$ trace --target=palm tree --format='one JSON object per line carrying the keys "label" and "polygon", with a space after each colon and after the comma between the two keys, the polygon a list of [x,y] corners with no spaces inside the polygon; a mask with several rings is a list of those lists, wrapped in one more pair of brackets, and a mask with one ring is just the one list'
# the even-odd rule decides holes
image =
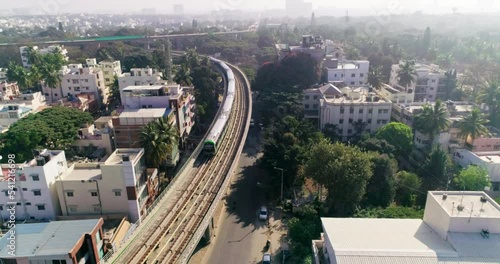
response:
{"label": "palm tree", "polygon": [[26,51],[26,56],[28,59],[28,63],[31,65],[36,65],[40,64],[41,60],[41,56],[39,52],[36,50],[35,50],[33,46],[28,46],[27,50]]}
{"label": "palm tree", "polygon": [[51,70],[49,69],[44,69],[46,70],[42,70],[43,74],[44,82],[47,87],[51,89],[51,100],[52,104],[54,102],[53,97],[53,90],[58,88],[61,81],[61,76],[58,71]]}
{"label": "palm tree", "polygon": [[174,80],[179,84],[186,86],[190,86],[192,83],[193,79],[190,75],[190,70],[187,64],[188,63],[183,63],[180,68],[176,73]]}
{"label": "palm tree", "polygon": [[140,138],[139,142],[141,146],[145,149],[145,155],[147,160],[151,165],[155,167],[159,167],[169,156],[176,145],[178,141],[178,134],[175,128],[170,124],[168,122],[167,118],[164,117],[157,120],[151,122],[144,126],[140,134]]}
{"label": "palm tree", "polygon": [[460,135],[467,141],[470,137],[472,141],[482,135],[487,135],[489,132],[485,125],[488,121],[485,119],[484,115],[479,108],[474,108],[469,114],[469,115],[465,117],[458,123],[458,128],[461,130]]}
{"label": "palm tree", "polygon": [[383,76],[381,72],[381,68],[378,66],[373,66],[375,67],[371,67],[369,72],[368,75],[368,83],[374,88],[379,90],[382,86],[383,82],[382,83],[383,77]]}
{"label": "palm tree", "polygon": [[32,79],[30,76],[30,74],[24,67],[13,62],[10,62],[7,69],[7,79],[12,82],[17,82],[18,85],[22,88],[28,88],[32,86]]}
{"label": "palm tree", "polygon": [[488,106],[490,114],[490,119],[493,124],[496,124],[496,121],[497,115],[500,109],[500,80],[492,80],[486,83],[486,87],[483,88],[479,95],[478,99],[482,102],[483,102]]}
{"label": "palm tree", "polygon": [[399,80],[400,85],[405,86],[406,88],[414,82],[415,82],[416,78],[415,62],[413,61],[405,61],[404,65],[400,65],[400,68],[397,72],[397,76]]}
{"label": "palm tree", "polygon": [[448,117],[448,113],[445,107],[440,100],[437,100],[433,107],[429,105],[424,105],[422,111],[414,117],[414,123],[416,130],[428,135],[433,143],[435,137],[438,133],[447,129],[450,125],[450,121]]}

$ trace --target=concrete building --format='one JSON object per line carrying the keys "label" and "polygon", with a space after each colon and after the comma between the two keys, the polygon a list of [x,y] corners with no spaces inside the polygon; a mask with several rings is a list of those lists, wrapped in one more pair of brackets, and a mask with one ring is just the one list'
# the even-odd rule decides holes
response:
{"label": "concrete building", "polygon": [[[428,65],[420,63],[415,63],[415,69],[417,74],[416,76],[416,81],[411,83],[406,89],[411,89],[415,95],[414,102],[424,102],[428,101],[432,102],[438,99],[446,100],[449,98],[445,98],[446,93],[445,86],[446,77],[445,75],[446,71],[439,69],[439,66],[434,64]],[[390,80],[389,85],[394,86],[399,85],[399,81],[397,76],[399,70],[401,66],[404,62],[400,62],[399,64],[394,64],[391,69]]]}
{"label": "concrete building", "polygon": [[330,83],[321,87],[305,90],[304,95],[303,104],[305,111],[305,118],[310,119],[318,124],[321,130],[327,124],[338,125],[340,136],[342,136],[343,140],[347,140],[351,137],[364,132],[373,132],[390,122],[392,105],[390,101],[385,100],[375,93],[368,87],[359,87],[355,88],[345,87],[340,89]]}
{"label": "concrete building", "polygon": [[328,82],[342,82],[346,85],[355,86],[363,85],[367,85],[368,81],[369,61],[360,60],[356,61],[343,60],[339,60],[330,56],[323,61],[323,67],[326,74]]}
{"label": "concrete building", "polygon": [[414,94],[411,90],[406,90],[404,89],[399,85],[394,86],[394,87],[387,84],[383,83],[381,88],[379,92],[380,96],[390,101],[394,104],[410,104],[414,102]]}
{"label": "concrete building", "polygon": [[[22,164],[16,164],[16,188],[17,188],[15,200],[17,204],[16,212],[17,220],[27,220],[31,219],[44,220],[55,220],[55,216],[60,215],[61,210],[56,190],[55,183],[58,177],[66,172],[67,168],[67,164],[64,151],[56,151],[44,150],[35,154],[35,158]],[[8,176],[9,168],[8,164],[1,164],[3,177],[0,181],[0,188],[4,194],[0,195],[1,215],[4,219],[8,217],[7,211],[7,207],[12,201],[8,194],[9,187]]]}
{"label": "concrete building", "polygon": [[147,169],[145,164],[144,149],[116,149],[104,162],[84,163],[74,163],[56,183],[58,196],[61,203],[62,216],[114,215],[125,214],[131,222],[135,222],[145,216],[148,205],[152,204],[158,192],[158,174],[156,169]]}
{"label": "concrete building", "polygon": [[86,59],[86,63],[88,67],[93,67],[95,68],[100,67],[102,70],[104,75],[104,79],[106,86],[110,86],[113,84],[115,76],[117,77],[122,75],[121,62],[117,60],[118,61],[102,61],[98,63],[96,59],[94,58],[90,58],[92,59]]}
{"label": "concrete building", "polygon": [[325,58],[325,48],[322,37],[320,36],[303,35],[302,37],[302,41],[301,46],[290,46],[290,52],[300,53],[304,53],[309,55],[313,58],[319,63]]}
{"label": "concrete building", "polygon": [[68,263],[77,264],[81,263],[98,264],[104,255],[103,230],[102,231],[103,219],[92,219],[90,220],[58,221],[50,222],[22,224],[16,224],[15,231],[16,250],[14,255],[9,254],[9,232],[0,239],[0,262],[8,264],[28,264],[55,263],[59,264]]}
{"label": "concrete building", "polygon": [[344,60],[345,60],[345,54],[344,49],[343,49],[341,44],[327,39],[326,41],[325,39],[325,53],[327,58],[330,57],[331,59]]}
{"label": "concrete building", "polygon": [[109,92],[104,81],[104,75],[101,68],[90,67],[84,68],[82,64],[70,64],[61,70],[62,79],[59,87],[55,89],[45,86],[43,88],[43,92],[47,98],[52,98],[52,103],[66,97],[76,98],[80,93],[92,93],[97,100],[99,106],[107,102],[108,94]]}
{"label": "concrete building", "polygon": [[78,133],[78,139],[73,142],[72,145],[79,152],[84,151],[90,148],[94,151],[97,151],[95,158],[99,158],[102,154],[110,154],[114,152],[115,148],[115,135],[113,126],[112,121],[112,117],[108,116],[104,116],[99,118],[92,124],[84,128],[81,128]]}
{"label": "concrete building", "polygon": [[484,192],[446,192],[436,191],[428,193],[423,220],[419,219],[374,219],[352,218],[321,218],[323,229],[320,240],[313,241],[312,246],[316,263],[320,263],[321,250],[327,263],[347,264],[356,263],[369,263],[373,264],[392,263],[436,263],[500,263],[500,206]]}
{"label": "concrete building", "polygon": [[129,72],[123,73],[118,77],[120,93],[124,88],[131,86],[140,86],[157,85],[161,85],[167,82],[162,79],[162,73],[155,70],[151,68],[132,68]]}
{"label": "concrete building", "polygon": [[[13,124],[20,119],[26,117],[29,113],[34,113],[43,110],[46,104],[46,100],[44,96],[39,92],[34,93],[30,94],[22,94],[17,90],[13,91],[10,89],[6,89],[3,93],[0,93],[0,132],[5,131]],[[11,88],[14,86],[9,86]]]}
{"label": "concrete building", "polygon": [[[60,52],[63,56],[66,61],[70,60],[69,59],[67,55],[67,50],[62,46],[56,45],[52,45],[45,48],[43,48],[39,49],[38,46],[33,46],[33,49],[42,55],[55,52],[56,50]],[[21,58],[23,66],[27,68],[31,66],[29,62],[28,55],[28,46],[23,46],[19,48],[21,56]]]}
{"label": "concrete building", "polygon": [[491,181],[493,186],[492,191],[500,191],[500,151],[488,151],[474,152],[467,149],[456,149],[453,153],[453,161],[465,168],[471,165],[481,166],[487,170]]}

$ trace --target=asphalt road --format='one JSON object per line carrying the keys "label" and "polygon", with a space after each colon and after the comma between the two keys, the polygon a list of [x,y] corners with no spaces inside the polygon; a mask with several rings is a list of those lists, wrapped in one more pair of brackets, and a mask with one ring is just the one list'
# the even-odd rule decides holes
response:
{"label": "asphalt road", "polygon": [[[258,212],[261,205],[267,205],[265,193],[260,183],[264,181],[265,173],[256,166],[256,161],[261,155],[258,123],[256,118],[256,125],[250,129],[245,146],[240,158],[238,168],[232,180],[228,194],[225,199],[225,207],[214,232],[215,236],[212,240],[203,259],[202,263],[214,264],[235,263],[260,263],[265,252],[265,245],[268,238],[272,241],[270,250],[274,255],[279,249],[279,240],[280,236],[276,231],[277,226],[274,211],[270,211],[270,220],[261,222],[258,218]],[[235,208],[233,208],[233,202],[237,202]]]}

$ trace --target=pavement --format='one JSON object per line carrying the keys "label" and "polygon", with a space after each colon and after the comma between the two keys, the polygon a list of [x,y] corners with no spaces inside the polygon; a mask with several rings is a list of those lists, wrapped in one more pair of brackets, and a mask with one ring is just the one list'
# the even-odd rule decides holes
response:
{"label": "pavement", "polygon": [[[260,147],[261,137],[261,130],[256,126],[250,128],[246,143],[240,158],[238,167],[231,180],[219,218],[214,215],[215,227],[211,243],[207,246],[197,251],[190,260],[189,264],[236,263],[261,263],[263,253],[270,252],[273,256],[280,252],[280,242],[286,231],[281,221],[281,210],[268,203],[267,198],[261,183],[265,180],[266,174],[256,164],[257,159],[262,156]],[[269,206],[269,221],[259,221],[258,216],[259,207],[263,205]],[[265,246],[267,239],[271,240],[271,247],[267,251]],[[272,263],[282,263],[274,258]]]}

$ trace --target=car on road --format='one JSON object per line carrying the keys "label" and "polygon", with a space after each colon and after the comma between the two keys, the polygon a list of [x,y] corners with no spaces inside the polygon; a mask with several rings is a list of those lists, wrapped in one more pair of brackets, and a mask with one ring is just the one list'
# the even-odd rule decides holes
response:
{"label": "car on road", "polygon": [[264,253],[263,257],[262,264],[271,264],[271,254],[269,253]]}
{"label": "car on road", "polygon": [[254,119],[251,119],[250,124],[251,127],[253,127],[255,123],[254,124]]}
{"label": "car on road", "polygon": [[268,211],[266,206],[261,206],[260,210],[259,211],[259,219],[262,220],[267,220],[268,218]]}

